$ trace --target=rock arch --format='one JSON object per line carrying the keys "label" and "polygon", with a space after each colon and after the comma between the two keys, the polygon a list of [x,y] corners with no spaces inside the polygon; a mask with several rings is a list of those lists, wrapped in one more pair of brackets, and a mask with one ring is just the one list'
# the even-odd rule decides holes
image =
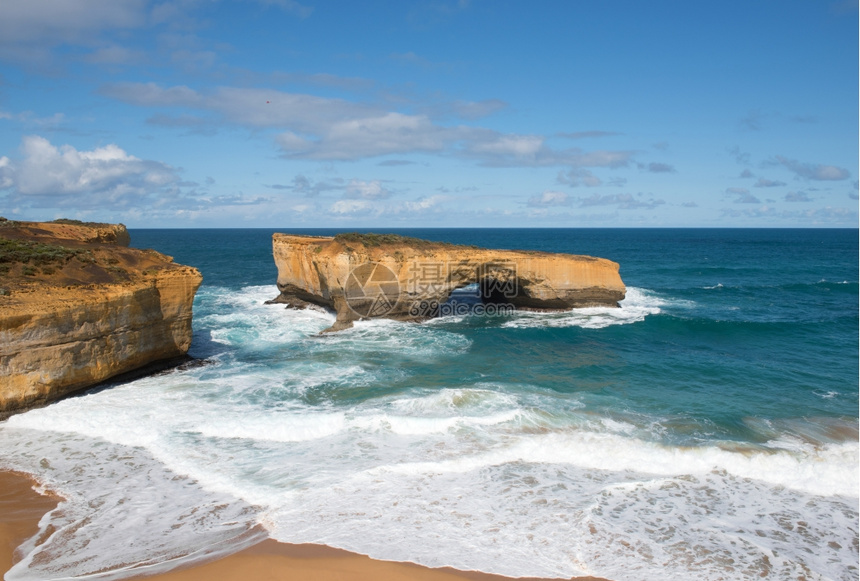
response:
{"label": "rock arch", "polygon": [[509,304],[518,309],[541,310],[559,310],[595,306],[617,307],[626,292],[617,263],[604,259],[578,255],[525,251],[494,250],[440,243],[391,235],[341,235],[334,237],[321,237],[275,234],[273,238],[273,252],[278,271],[279,296],[273,301],[297,307],[305,306],[309,303],[331,308],[337,312],[337,320],[331,331],[350,327],[355,320],[380,317],[417,321],[435,316],[433,305],[443,304],[455,289],[478,283],[482,300],[495,304]]}

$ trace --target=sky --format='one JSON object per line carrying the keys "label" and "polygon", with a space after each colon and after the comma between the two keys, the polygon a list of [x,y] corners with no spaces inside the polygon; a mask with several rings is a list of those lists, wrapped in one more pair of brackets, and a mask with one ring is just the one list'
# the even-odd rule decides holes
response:
{"label": "sky", "polygon": [[401,228],[420,227],[858,227],[858,0],[723,0],[715,2],[616,0],[415,0],[365,1],[263,0],[1,0],[0,5],[0,216],[24,220],[74,219],[124,223],[130,227]]}

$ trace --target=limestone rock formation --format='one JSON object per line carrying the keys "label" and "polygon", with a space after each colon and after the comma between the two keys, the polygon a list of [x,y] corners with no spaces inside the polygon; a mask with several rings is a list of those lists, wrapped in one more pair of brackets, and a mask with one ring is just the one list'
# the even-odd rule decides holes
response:
{"label": "limestone rock formation", "polygon": [[477,283],[483,303],[529,310],[567,310],[572,308],[600,306],[616,307],[625,295],[626,289],[619,275],[619,265],[609,260],[587,256],[529,251],[495,250],[433,242],[393,235],[359,234],[342,234],[332,238],[282,234],[273,234],[273,252],[278,271],[277,283],[281,294],[273,301],[297,307],[313,304],[329,308],[337,312],[337,320],[331,331],[350,327],[355,320],[380,317],[417,322],[435,316],[454,289]]}
{"label": "limestone rock formation", "polygon": [[14,222],[0,218],[0,418],[13,412],[35,407],[124,373],[164,364],[185,356],[191,342],[192,301],[203,278],[196,269],[172,263],[172,258],[154,251],[128,248],[129,234],[123,225],[88,224],[65,220],[51,223]]}

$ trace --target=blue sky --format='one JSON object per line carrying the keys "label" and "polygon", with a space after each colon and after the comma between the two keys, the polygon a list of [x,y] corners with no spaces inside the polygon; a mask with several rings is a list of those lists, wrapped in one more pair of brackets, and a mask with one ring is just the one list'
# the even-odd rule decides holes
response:
{"label": "blue sky", "polygon": [[573,227],[857,227],[858,218],[858,1],[549,1],[461,0],[330,2],[278,0],[4,0],[0,6],[0,215],[21,219],[73,218],[124,223],[132,227],[407,227],[536,226]]}

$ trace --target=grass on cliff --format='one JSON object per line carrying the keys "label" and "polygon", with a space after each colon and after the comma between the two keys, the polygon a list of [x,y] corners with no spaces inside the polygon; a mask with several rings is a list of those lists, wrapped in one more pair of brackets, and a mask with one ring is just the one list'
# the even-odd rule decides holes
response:
{"label": "grass on cliff", "polygon": [[0,239],[0,264],[32,264],[36,266],[65,263],[76,257],[81,262],[89,263],[96,261],[90,250],[69,248],[57,245],[28,241],[4,239]]}
{"label": "grass on cliff", "polygon": [[[367,247],[374,247],[393,244],[406,245],[413,247],[446,247],[459,246],[452,243],[432,241],[411,237],[394,234],[360,233],[353,232],[341,233],[334,236],[334,240],[343,244],[354,243],[360,243]],[[469,247],[476,248],[474,245]]]}
{"label": "grass on cliff", "polygon": [[60,218],[53,221],[50,223],[82,226],[91,227],[105,227],[112,226],[112,224],[95,222],[86,222],[74,219]]}
{"label": "grass on cliff", "polygon": [[[49,223],[81,226],[94,228],[107,227],[113,226],[113,224],[94,222],[86,222],[74,219],[61,218],[52,221]],[[20,226],[22,223],[12,220],[10,220],[4,217],[0,216],[0,228],[14,228]]]}

